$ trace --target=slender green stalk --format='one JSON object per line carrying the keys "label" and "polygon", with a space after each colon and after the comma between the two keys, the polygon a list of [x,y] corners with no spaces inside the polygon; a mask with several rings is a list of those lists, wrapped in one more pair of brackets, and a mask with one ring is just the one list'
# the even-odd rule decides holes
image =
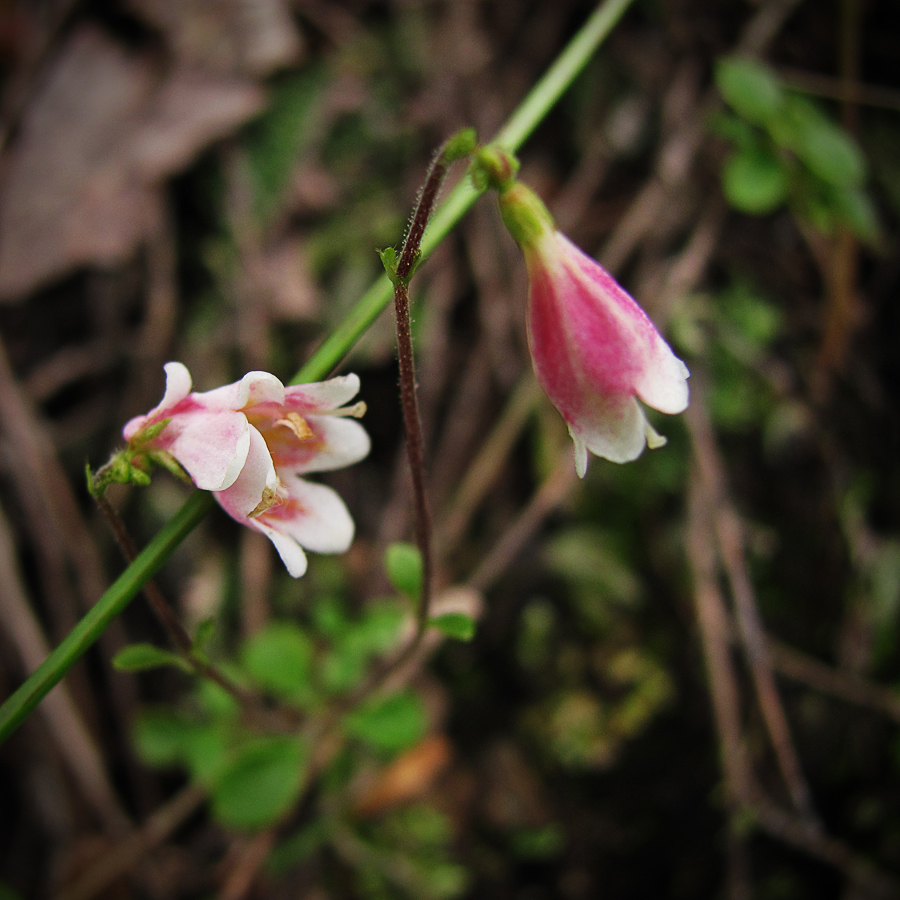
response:
{"label": "slender green stalk", "polygon": [[179,511],[160,531],[132,563],[17,691],[10,696],[0,709],[0,743],[15,730],[21,722],[49,691],[60,681],[74,664],[99,637],[109,624],[130,602],[195,526],[203,519],[213,503],[212,494],[198,490],[190,497]]}
{"label": "slender green stalk", "polygon": [[[211,495],[199,491],[190,497],[182,508],[103,595],[92,609],[50,654],[45,661],[0,708],[0,743],[8,737],[35,706],[61,679],[114,618],[121,612],[203,517],[213,503]],[[633,0],[604,0],[547,72],[526,97],[493,141],[514,153],[531,134],[584,67]],[[292,383],[322,380],[336,367],[390,302],[393,295],[393,285],[385,274],[377,280],[338,327],[323,343],[293,379]],[[453,189],[431,220],[421,245],[421,260],[425,259],[465,214],[481,193],[466,178]]]}
{"label": "slender green stalk", "polygon": [[[593,54],[620,19],[633,0],[607,0],[601,3],[550,68],[524,99],[504,126],[491,142],[513,153],[520,148],[583,69]],[[342,323],[326,340],[292,380],[293,384],[324,379],[341,361],[392,300],[394,286],[385,274],[375,282]],[[430,221],[420,248],[420,265],[461,219],[483,192],[476,189],[469,179],[463,179],[450,193]]]}

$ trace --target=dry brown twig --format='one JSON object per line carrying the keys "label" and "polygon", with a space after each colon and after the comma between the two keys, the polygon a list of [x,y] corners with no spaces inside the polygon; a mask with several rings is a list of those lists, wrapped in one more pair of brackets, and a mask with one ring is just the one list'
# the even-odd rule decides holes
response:
{"label": "dry brown twig", "polygon": [[710,693],[718,740],[720,762],[725,781],[725,804],[728,816],[729,900],[746,900],[750,895],[746,847],[737,824],[738,817],[744,806],[757,796],[758,792],[744,740],[740,716],[740,695],[734,663],[730,651],[728,611],[719,586],[718,567],[714,546],[714,538],[698,474],[694,468],[690,477],[687,516],[687,557],[692,578],[692,598],[704,655],[708,688]]}
{"label": "dry brown twig", "polygon": [[775,682],[768,649],[768,645],[744,559],[742,527],[727,494],[723,463],[719,454],[705,408],[702,392],[698,392],[695,384],[693,401],[686,415],[694,456],[703,488],[703,500],[709,507],[718,554],[727,577],[735,606],[739,632],[752,674],[758,702],[762,711],[783,778],[795,808],[808,822],[810,828],[819,829],[813,809],[811,795],[791,738],[789,725]]}
{"label": "dry brown twig", "polygon": [[[774,681],[772,656],[767,635],[761,626],[743,556],[743,545],[737,515],[723,497],[724,480],[705,410],[703,395],[695,383],[689,422],[697,465],[691,502],[689,556],[694,577],[698,619],[704,643],[729,797],[766,833],[840,869],[846,877],[872,897],[893,897],[900,886],[843,842],[825,833],[817,820],[801,804],[809,794]],[[727,659],[730,624],[716,582],[719,566],[724,570],[736,604],[737,630],[756,684],[757,696],[795,809],[787,812],[764,795],[747,767],[739,715],[739,699]],[[802,666],[807,677],[812,670],[819,682],[835,689],[835,679],[824,677],[821,669]],[[842,693],[872,699],[870,692],[848,690],[846,680],[840,680]],[[796,663],[796,656],[780,651],[781,664]]]}
{"label": "dry brown twig", "polygon": [[160,845],[200,807],[205,799],[205,792],[196,785],[184,788],[147,818],[138,831],[119,841],[100,859],[74,881],[60,890],[54,900],[89,900],[99,894],[118,878],[131,870],[151,851]]}
{"label": "dry brown twig", "polygon": [[[62,684],[49,694],[39,709],[53,737],[58,752],[72,774],[80,792],[106,831],[115,834],[131,828],[131,821],[121,804],[109,778],[101,752],[75,704],[66,685]],[[6,517],[0,507],[0,613],[0,622],[19,654],[25,671],[31,673],[49,654],[49,643],[35,615],[18,569],[11,528]]]}

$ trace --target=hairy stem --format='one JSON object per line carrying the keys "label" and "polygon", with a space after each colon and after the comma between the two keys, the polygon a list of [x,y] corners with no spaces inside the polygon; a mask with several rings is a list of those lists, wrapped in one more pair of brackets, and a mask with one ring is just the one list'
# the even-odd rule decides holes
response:
{"label": "hairy stem", "polygon": [[[151,577],[143,586],[143,591],[153,612],[176,648],[196,673],[209,678],[243,704],[251,703],[254,698],[241,688],[209,662],[197,658],[193,651],[193,642],[175,612],[166,600],[156,581]],[[133,564],[138,554],[136,547],[124,523],[103,493],[99,493],[94,497],[128,563]]]}

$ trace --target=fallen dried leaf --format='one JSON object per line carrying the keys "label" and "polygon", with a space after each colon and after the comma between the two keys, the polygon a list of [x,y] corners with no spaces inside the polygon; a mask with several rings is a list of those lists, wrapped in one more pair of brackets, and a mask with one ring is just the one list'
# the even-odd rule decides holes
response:
{"label": "fallen dried leaf", "polygon": [[297,58],[300,48],[299,38],[284,0],[254,0],[250,4],[244,0],[181,0],[177,4],[167,0],[130,0],[131,8],[147,22],[163,31],[176,57],[186,63],[215,71],[265,75]]}
{"label": "fallen dried leaf", "polygon": [[280,320],[294,321],[314,317],[320,309],[320,293],[307,267],[301,241],[285,241],[257,257],[251,257],[248,261],[247,279],[249,288],[261,294],[266,300],[273,315]]}
{"label": "fallen dried leaf", "polygon": [[99,30],[87,27],[75,33],[61,50],[46,81],[26,110],[18,139],[9,151],[0,196],[0,301],[17,298],[83,264],[109,265],[126,257],[157,225],[163,179],[188,164],[208,143],[231,132],[263,107],[264,91],[251,81],[180,70],[161,79],[149,57],[130,54]]}
{"label": "fallen dried leaf", "polygon": [[452,749],[447,738],[439,733],[427,737],[418,744],[399,756],[389,765],[379,772],[375,780],[359,798],[354,807],[360,816],[376,815],[388,808],[416,799],[424,794],[434,779],[449,762],[452,754]]}

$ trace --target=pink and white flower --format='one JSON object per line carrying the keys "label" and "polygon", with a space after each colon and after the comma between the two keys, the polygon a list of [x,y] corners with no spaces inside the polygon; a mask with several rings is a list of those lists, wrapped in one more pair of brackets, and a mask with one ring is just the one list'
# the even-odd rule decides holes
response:
{"label": "pink and white flower", "polygon": [[359,377],[351,374],[316,383],[285,387],[276,376],[260,371],[250,372],[237,382],[205,392],[192,392],[191,375],[183,364],[172,361],[165,366],[167,380],[163,401],[147,415],[136,417],[126,425],[123,433],[132,450],[152,456],[173,458],[199,488],[212,491],[222,508],[237,521],[265,534],[275,546],[292,577],[300,577],[307,569],[305,550],[334,554],[348,549],[354,536],[354,523],[343,501],[333,489],[300,478],[307,473],[341,468],[365,458],[371,445],[364,427],[348,418],[361,416],[365,410],[363,402],[344,407],[359,391]]}
{"label": "pink and white flower", "polygon": [[652,449],[666,443],[648,422],[639,401],[670,415],[684,411],[688,404],[688,369],[669,347],[645,312],[597,262],[584,253],[559,231],[540,199],[525,186],[515,181],[500,193],[501,213],[510,232],[524,251],[529,278],[528,337],[534,370],[542,387],[564,418],[574,443],[576,471],[581,478],[586,474],[589,453],[620,463],[636,459],[648,443]]}

